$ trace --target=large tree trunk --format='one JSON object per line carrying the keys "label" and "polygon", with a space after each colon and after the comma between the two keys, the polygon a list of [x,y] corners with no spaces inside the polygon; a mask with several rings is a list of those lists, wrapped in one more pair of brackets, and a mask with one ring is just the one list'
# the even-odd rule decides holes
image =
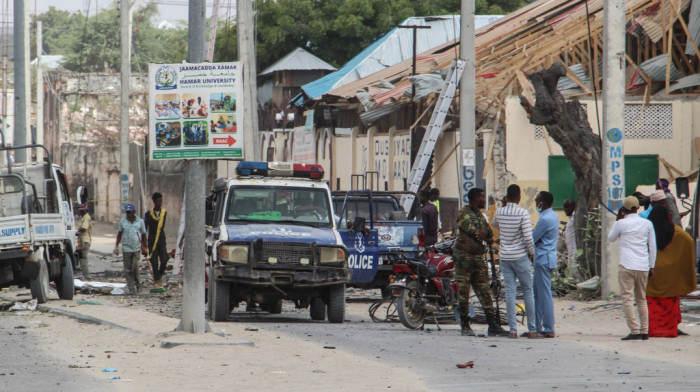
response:
{"label": "large tree trunk", "polygon": [[535,107],[531,106],[525,98],[521,96],[521,105],[529,112],[531,124],[545,126],[548,133],[561,147],[565,156],[570,162],[576,177],[575,181],[578,198],[576,213],[576,230],[577,248],[585,251],[578,259],[583,270],[588,272],[588,276],[596,275],[600,271],[599,240],[600,233],[597,209],[601,195],[602,186],[601,167],[601,141],[598,135],[594,134],[589,124],[586,113],[578,100],[566,101],[556,88],[559,78],[566,75],[566,67],[560,63],[554,63],[549,69],[530,74],[529,78],[535,89],[536,95]]}

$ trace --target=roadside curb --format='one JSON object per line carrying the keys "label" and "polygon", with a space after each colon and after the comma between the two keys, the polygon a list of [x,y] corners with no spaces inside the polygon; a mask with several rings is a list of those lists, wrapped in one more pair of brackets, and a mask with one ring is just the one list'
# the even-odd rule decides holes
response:
{"label": "roadside curb", "polygon": [[107,327],[125,330],[135,333],[142,333],[141,331],[120,325],[101,319],[90,316],[85,315],[80,313],[56,308],[45,305],[38,305],[37,309],[50,312],[59,315],[64,316],[75,319],[80,323],[84,323],[107,326]]}

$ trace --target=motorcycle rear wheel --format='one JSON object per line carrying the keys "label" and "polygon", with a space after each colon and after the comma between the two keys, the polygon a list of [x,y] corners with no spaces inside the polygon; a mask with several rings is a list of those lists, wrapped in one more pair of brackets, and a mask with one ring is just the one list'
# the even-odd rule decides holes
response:
{"label": "motorcycle rear wheel", "polygon": [[418,309],[417,305],[418,283],[414,281],[407,284],[408,288],[403,289],[397,299],[397,313],[402,324],[409,329],[419,329],[423,326],[426,315],[426,311],[423,309]]}

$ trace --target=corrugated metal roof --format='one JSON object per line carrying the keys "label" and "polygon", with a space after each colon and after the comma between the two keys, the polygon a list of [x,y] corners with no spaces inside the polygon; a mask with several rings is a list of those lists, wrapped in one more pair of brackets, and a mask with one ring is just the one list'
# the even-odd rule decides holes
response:
{"label": "corrugated metal roof", "polygon": [[[313,100],[319,98],[324,94],[343,85],[362,78],[412,58],[413,50],[413,33],[411,29],[404,29],[396,27],[370,45],[343,66],[338,70],[320,79],[302,86],[304,93]],[[416,52],[421,53],[458,38],[460,33],[460,15],[445,15],[443,16],[419,17],[412,17],[405,20],[399,25],[412,25],[431,26],[429,32],[419,30],[417,34]],[[498,19],[502,15],[489,15],[485,16],[475,16],[475,29],[480,28]]]}
{"label": "corrugated metal roof", "polygon": [[[583,68],[582,64],[576,64],[569,67],[569,70],[573,72],[576,77],[587,86],[590,87],[589,75]],[[567,77],[563,77],[559,79],[557,87],[558,90],[565,90],[569,89],[580,88],[574,81]]]}
{"label": "corrugated metal roof", "polygon": [[[688,22],[687,26],[690,33],[693,39],[696,44],[700,41],[700,0],[692,0],[692,2],[689,13],[688,18]],[[685,53],[688,55],[695,55],[695,51],[691,44],[690,39],[686,43]]]}
{"label": "corrugated metal roof", "polygon": [[[666,73],[667,55],[663,54],[644,61],[639,67],[645,75],[650,75],[653,81],[666,81]],[[671,61],[670,76],[670,80],[678,80],[684,76],[682,72],[676,68],[676,66]],[[644,80],[640,77],[637,78],[637,83],[644,83]]]}
{"label": "corrugated metal roof", "polygon": [[[669,88],[669,92],[673,92],[684,88],[697,87],[700,83],[700,74],[696,74],[688,76],[679,79],[676,83],[671,84]],[[659,90],[662,91],[664,90]]]}
{"label": "corrugated metal roof", "polygon": [[[41,62],[43,69],[56,69],[61,67],[64,60],[64,55],[41,55]],[[35,65],[37,61],[36,57],[35,59],[31,61],[31,65]]]}
{"label": "corrugated metal roof", "polygon": [[259,74],[260,76],[270,74],[277,71],[294,70],[324,70],[335,71],[336,68],[314,55],[299,47],[294,50],[264,70]]}

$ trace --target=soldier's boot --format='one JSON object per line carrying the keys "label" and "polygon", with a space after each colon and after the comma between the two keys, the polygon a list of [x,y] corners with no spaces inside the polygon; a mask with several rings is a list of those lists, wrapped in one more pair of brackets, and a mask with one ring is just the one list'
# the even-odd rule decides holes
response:
{"label": "soldier's boot", "polygon": [[496,315],[492,312],[486,313],[486,317],[488,325],[488,336],[505,336],[505,337],[509,336],[509,332],[503,329],[499,324],[496,319]]}
{"label": "soldier's boot", "polygon": [[461,335],[464,336],[476,336],[475,332],[471,329],[469,321],[469,317],[461,317],[460,321],[461,325]]}

